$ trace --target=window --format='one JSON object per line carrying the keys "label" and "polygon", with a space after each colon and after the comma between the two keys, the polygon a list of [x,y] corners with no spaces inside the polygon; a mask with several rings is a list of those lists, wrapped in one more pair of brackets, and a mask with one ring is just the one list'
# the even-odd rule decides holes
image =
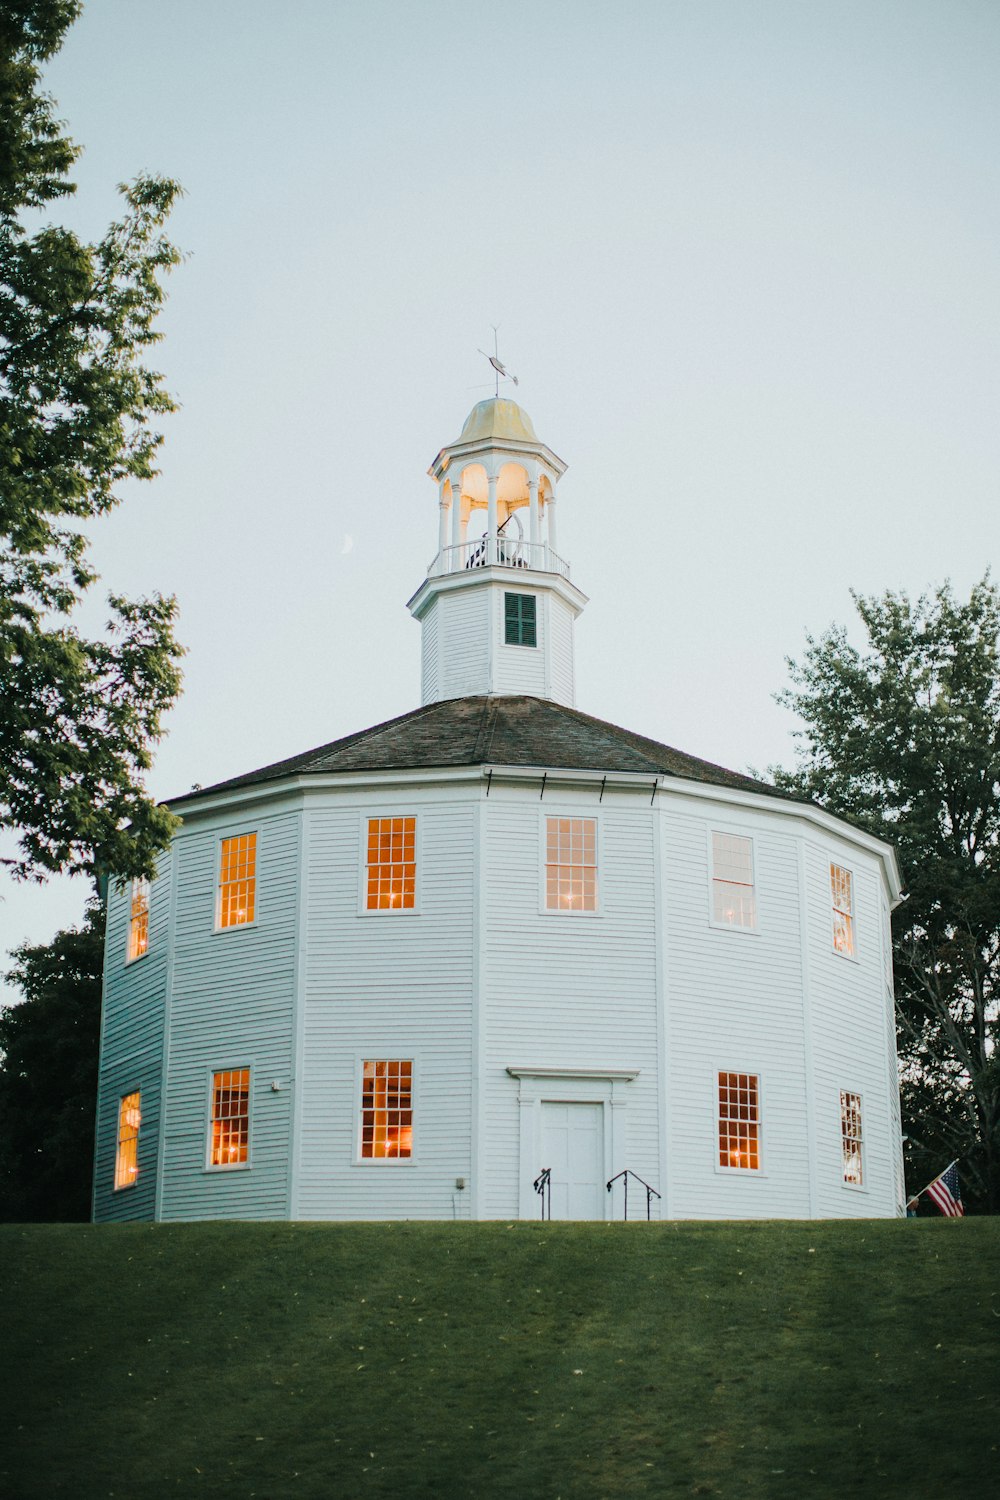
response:
{"label": "window", "polygon": [[863,1162],[862,1103],[860,1094],[841,1090],[840,1095],[843,1171],[843,1182],[860,1187],[863,1183]]}
{"label": "window", "polygon": [[256,832],[222,839],[220,872],[219,928],[228,928],[252,923],[255,919],[256,855]]}
{"label": "window", "polygon": [[148,950],[149,932],[149,881],[140,878],[132,881],[126,962],[131,962],[145,954]]}
{"label": "window", "polygon": [[398,910],[415,908],[416,842],[415,817],[388,817],[368,819],[367,888],[366,906],[368,910]]}
{"label": "window", "polygon": [[716,832],[712,832],[712,878],[713,922],[733,927],[755,928],[757,921],[754,881],[752,840],[748,837]]}
{"label": "window", "polygon": [[719,1133],[718,1162],[720,1167],[747,1170],[758,1170],[760,1166],[760,1126],[759,1079],[757,1075],[731,1072],[718,1072],[718,1111]]}
{"label": "window", "polygon": [[246,1163],[248,1159],[250,1074],[250,1069],[234,1069],[213,1073],[210,1165],[226,1167]]}
{"label": "window", "polygon": [[116,1191],[137,1185],[138,1165],[137,1157],[139,1132],[141,1120],[141,1095],[140,1090],[121,1096],[119,1110],[116,1157],[115,1164],[114,1187]]}
{"label": "window", "polygon": [[363,1066],[361,1122],[361,1159],[394,1159],[409,1158],[412,1154],[413,1117],[412,1098],[412,1060],[365,1060]]}
{"label": "window", "polygon": [[536,617],[536,597],[532,595],[505,593],[505,644],[533,647],[537,646]]}
{"label": "window", "polygon": [[570,911],[595,911],[597,907],[596,820],[591,818],[547,818],[546,878],[546,905],[548,909]]}
{"label": "window", "polygon": [[830,869],[831,891],[833,914],[833,945],[836,952],[853,957],[855,950],[852,905],[852,875],[850,871],[831,862]]}

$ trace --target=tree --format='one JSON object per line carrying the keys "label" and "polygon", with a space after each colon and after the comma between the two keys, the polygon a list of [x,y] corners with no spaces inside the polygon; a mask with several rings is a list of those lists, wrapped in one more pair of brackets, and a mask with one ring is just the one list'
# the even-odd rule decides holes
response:
{"label": "tree", "polygon": [[0,1009],[0,1221],[77,1221],[90,1219],[101,1004],[104,916],[102,903],[91,904],[81,927],[57,933],[50,945],[22,946],[13,952],[16,967],[5,977],[22,991],[23,1002]]}
{"label": "tree", "polygon": [[180,188],[170,180],[144,176],[122,189],[126,211],[97,244],[84,243],[68,229],[40,224],[39,211],[75,190],[67,175],[79,151],[53,116],[53,101],[39,90],[40,66],[58,50],[79,9],[78,0],[6,0],[0,9],[0,831],[16,831],[18,856],[3,861],[17,878],[41,878],[54,871],[110,870],[121,876],[152,875],[156,852],[166,846],[175,820],[146,796],[142,782],[165,713],[179,693],[179,648],[173,636],[174,600],[160,596],[134,601],[112,594],[106,637],[87,640],[71,622],[71,614],[97,577],[87,565],[84,525],[119,503],[124,481],[153,477],[153,460],[163,436],[151,424],[174,407],[161,376],[141,362],[146,351],[160,336],[152,325],[163,300],[162,277],[180,258],[161,230]]}
{"label": "tree", "polygon": [[897,1023],[910,1190],[919,1189],[955,1156],[962,1157],[962,1183],[973,1206],[992,1213],[1000,1207],[1000,1066],[997,1053],[1000,994],[1000,592],[986,575],[965,603],[956,599],[948,583],[912,604],[904,593],[853,598],[868,641],[859,651],[839,626],[808,642],[802,665],[789,661],[794,686],[779,697],[802,718],[796,771],[774,773],[777,784],[852,820],[897,846],[907,896],[892,917]]}

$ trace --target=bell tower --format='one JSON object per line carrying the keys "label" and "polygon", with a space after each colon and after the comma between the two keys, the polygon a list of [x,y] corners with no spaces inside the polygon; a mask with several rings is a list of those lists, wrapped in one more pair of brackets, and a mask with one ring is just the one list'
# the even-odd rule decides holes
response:
{"label": "bell tower", "polygon": [[441,449],[428,471],[439,487],[438,552],[408,607],[422,627],[422,703],[485,694],[538,696],[574,707],[573,625],[587,600],[571,581],[569,565],[557,550],[555,489],[567,465],[537,438],[531,419],[515,402],[496,396],[475,405],[457,441]]}

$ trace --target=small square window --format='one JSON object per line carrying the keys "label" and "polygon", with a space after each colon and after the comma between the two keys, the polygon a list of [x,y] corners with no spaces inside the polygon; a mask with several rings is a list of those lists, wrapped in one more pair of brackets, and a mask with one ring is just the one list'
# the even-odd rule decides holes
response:
{"label": "small square window", "polygon": [[862,1102],[860,1094],[841,1090],[840,1095],[843,1169],[843,1180],[846,1184],[863,1187],[863,1151]]}
{"label": "small square window", "polygon": [[368,818],[367,873],[366,909],[371,910],[402,910],[415,908],[416,852],[415,817]]}
{"label": "small square window", "polygon": [[150,889],[148,880],[139,878],[132,881],[131,889],[130,910],[126,961],[131,962],[145,955],[148,950],[149,934],[149,909]]}
{"label": "small square window", "polygon": [[536,617],[536,597],[532,595],[505,593],[505,644],[533,647],[537,646]]}
{"label": "small square window", "polygon": [[730,1072],[718,1072],[718,1162],[721,1167],[737,1170],[760,1170],[760,1125],[759,1076]]}
{"label": "small square window", "polygon": [[413,1141],[412,1060],[365,1060],[363,1066],[361,1117],[361,1145],[360,1154],[362,1159],[402,1159],[411,1157]]}
{"label": "small square window", "polygon": [[229,1167],[246,1163],[248,1159],[249,1123],[250,1069],[233,1069],[213,1073],[211,1134],[209,1162],[213,1166]]}
{"label": "small square window", "polygon": [[855,941],[853,925],[853,879],[850,871],[831,862],[830,869],[831,893],[833,916],[833,946],[836,951],[847,956],[855,956]]}
{"label": "small square window", "polygon": [[546,820],[546,908],[550,910],[573,911],[597,911],[596,820],[589,818],[569,818],[553,817]]}
{"label": "small square window", "polygon": [[115,1191],[135,1186],[138,1178],[138,1142],[141,1119],[141,1094],[139,1090],[120,1097],[114,1183]]}
{"label": "small square window", "polygon": [[219,928],[228,928],[253,923],[255,919],[256,865],[256,833],[247,833],[222,840],[221,851],[219,893]]}

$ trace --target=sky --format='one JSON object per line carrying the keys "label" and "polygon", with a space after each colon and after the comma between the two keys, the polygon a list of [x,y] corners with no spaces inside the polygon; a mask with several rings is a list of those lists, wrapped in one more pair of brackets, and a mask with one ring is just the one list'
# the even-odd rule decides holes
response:
{"label": "sky", "polygon": [[[56,207],[59,220],[96,239],[119,210],[115,185],[145,171],[175,176],[186,190],[170,228],[186,259],[172,274],[155,359],[181,409],[166,421],[159,479],[125,489],[121,508],[92,527],[92,557],[102,576],[80,624],[100,629],[105,592],[176,594],[186,682],[147,784],[165,798],[324,743],[420,705],[419,628],[404,609],[437,549],[437,494],[426,468],[492,386],[484,357],[493,330],[540,438],[570,465],[559,487],[559,548],[590,603],[576,626],[577,707],[737,770],[792,763],[794,718],[774,701],[808,637],[853,617],[851,592],[924,591],[947,579],[964,595],[996,559],[1000,461],[1000,9],[993,0],[529,0],[290,0],[90,0],[45,79],[82,154],[75,198]],[[86,881],[0,889],[0,953],[81,919]]]}

